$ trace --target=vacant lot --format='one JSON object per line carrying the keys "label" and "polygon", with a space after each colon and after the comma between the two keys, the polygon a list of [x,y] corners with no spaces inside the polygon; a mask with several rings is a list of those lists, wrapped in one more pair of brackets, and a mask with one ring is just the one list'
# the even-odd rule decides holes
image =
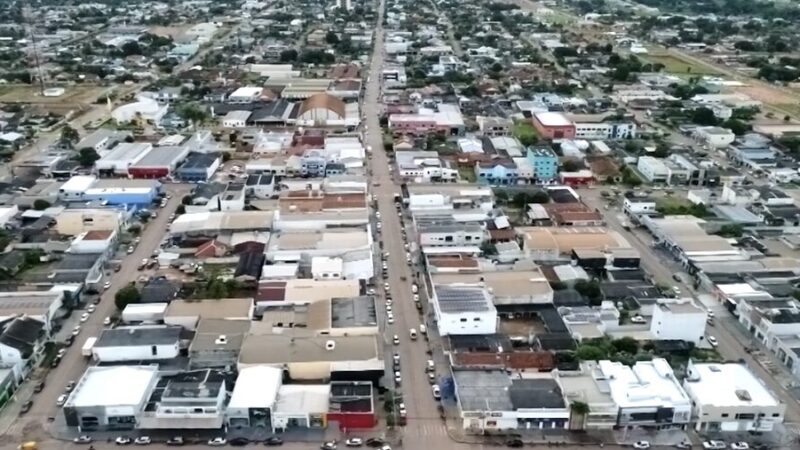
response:
{"label": "vacant lot", "polygon": [[41,95],[38,87],[27,85],[0,86],[0,102],[5,103],[55,104],[71,103],[74,104],[86,104],[93,103],[107,88],[98,86],[86,85],[67,86],[63,95],[56,97],[45,97]]}
{"label": "vacant lot", "polygon": [[640,56],[644,60],[654,64],[657,63],[663,64],[666,72],[679,75],[683,74],[692,75],[698,74],[701,75],[715,75],[719,73],[703,66],[699,66],[672,55],[664,54],[656,52]]}

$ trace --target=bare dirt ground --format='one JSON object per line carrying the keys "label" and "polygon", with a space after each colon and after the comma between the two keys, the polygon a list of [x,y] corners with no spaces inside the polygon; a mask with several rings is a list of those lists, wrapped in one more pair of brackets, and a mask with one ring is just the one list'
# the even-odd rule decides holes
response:
{"label": "bare dirt ground", "polygon": [[154,26],[149,29],[149,32],[156,35],[164,37],[171,37],[172,39],[176,39],[184,35],[186,30],[190,29],[192,25],[188,25],[176,26]]}

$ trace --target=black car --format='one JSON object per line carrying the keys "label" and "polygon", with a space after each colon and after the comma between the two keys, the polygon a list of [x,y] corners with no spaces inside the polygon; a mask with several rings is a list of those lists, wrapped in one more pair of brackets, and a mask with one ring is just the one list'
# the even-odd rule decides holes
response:
{"label": "black car", "polygon": [[281,446],[283,443],[282,439],[278,437],[274,437],[267,438],[264,443],[267,446]]}
{"label": "black car", "polygon": [[29,400],[22,404],[20,411],[20,414],[24,414],[28,412],[31,408],[34,402]]}
{"label": "black car", "polygon": [[178,436],[170,438],[166,441],[166,445],[171,446],[180,446],[184,445],[184,441],[183,437],[179,436]]}
{"label": "black car", "polygon": [[519,439],[510,439],[505,442],[507,447],[514,448],[520,448],[524,446],[523,440]]}
{"label": "black car", "polygon": [[61,361],[61,357],[55,357],[51,363],[50,367],[51,366],[53,368],[57,367],[60,363]]}
{"label": "black car", "polygon": [[36,384],[33,390],[34,393],[41,393],[45,386],[45,383],[43,382],[39,382],[41,383]]}
{"label": "black car", "polygon": [[383,440],[376,438],[368,438],[365,442],[365,444],[369,447],[374,448],[378,448],[382,447],[385,443]]}
{"label": "black car", "polygon": [[74,343],[75,337],[76,336],[70,335],[65,339],[64,344],[67,347],[69,347]]}
{"label": "black car", "polygon": [[228,440],[228,443],[233,446],[245,446],[249,443],[249,439],[242,437],[239,437]]}

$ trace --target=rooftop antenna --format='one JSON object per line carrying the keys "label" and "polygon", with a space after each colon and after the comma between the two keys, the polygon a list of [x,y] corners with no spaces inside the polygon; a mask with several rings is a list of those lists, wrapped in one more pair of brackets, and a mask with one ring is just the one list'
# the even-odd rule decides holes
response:
{"label": "rooftop antenna", "polygon": [[26,28],[27,28],[33,51],[34,62],[39,80],[40,94],[44,95],[45,88],[44,79],[37,48],[36,40],[33,28],[30,21],[30,10],[29,6],[22,6],[22,18]]}

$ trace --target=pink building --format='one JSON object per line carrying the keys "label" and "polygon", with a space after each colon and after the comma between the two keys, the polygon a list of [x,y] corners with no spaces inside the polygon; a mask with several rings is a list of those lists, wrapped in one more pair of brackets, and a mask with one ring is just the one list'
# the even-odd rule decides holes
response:
{"label": "pink building", "polygon": [[534,113],[532,121],[534,127],[542,138],[551,140],[568,139],[573,139],[576,133],[574,123],[560,113],[554,112],[542,112],[538,113]]}

